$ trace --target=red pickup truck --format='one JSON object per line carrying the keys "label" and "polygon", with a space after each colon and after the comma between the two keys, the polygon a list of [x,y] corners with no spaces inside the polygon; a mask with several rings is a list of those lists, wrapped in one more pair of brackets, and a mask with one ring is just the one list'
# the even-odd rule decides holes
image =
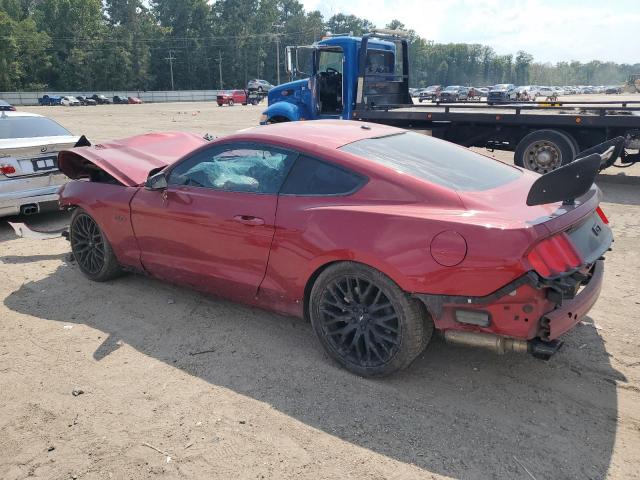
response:
{"label": "red pickup truck", "polygon": [[229,105],[227,106],[232,106],[236,103],[239,103],[243,105],[247,105],[247,93],[243,90],[225,90],[218,93],[217,98],[217,102],[218,106]]}

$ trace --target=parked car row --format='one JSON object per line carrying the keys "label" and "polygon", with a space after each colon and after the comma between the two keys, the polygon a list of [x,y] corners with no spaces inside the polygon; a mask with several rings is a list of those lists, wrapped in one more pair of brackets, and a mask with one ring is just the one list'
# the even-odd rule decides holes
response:
{"label": "parked car row", "polygon": [[409,90],[413,98],[417,98],[420,103],[427,101],[441,102],[476,101],[486,98],[489,105],[510,102],[535,101],[540,98],[545,99],[555,99],[560,96],[582,94],[620,94],[624,90],[619,86],[538,86],[534,85],[518,86],[511,84],[498,84],[490,87],[470,87],[454,85],[444,88],[440,85],[433,85],[426,88],[414,88]]}
{"label": "parked car row", "polygon": [[77,96],[67,95],[62,96],[56,95],[45,95],[38,99],[39,105],[46,106],[53,106],[57,105],[68,106],[91,106],[109,104],[142,104],[143,102],[140,98],[131,96],[128,97],[116,95],[110,99],[102,94],[84,95]]}

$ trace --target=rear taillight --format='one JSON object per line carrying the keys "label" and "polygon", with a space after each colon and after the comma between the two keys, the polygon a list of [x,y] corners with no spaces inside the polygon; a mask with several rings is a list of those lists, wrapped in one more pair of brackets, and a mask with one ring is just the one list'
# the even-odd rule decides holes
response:
{"label": "rear taillight", "polygon": [[14,174],[16,171],[15,167],[11,165],[3,164],[1,165],[0,166],[0,174],[6,175],[10,174]]}
{"label": "rear taillight", "polygon": [[604,224],[609,224],[608,218],[607,217],[601,208],[602,207],[597,207],[596,211],[598,215]]}
{"label": "rear taillight", "polygon": [[580,266],[584,261],[565,233],[560,233],[544,240],[537,244],[528,254],[527,258],[532,268],[539,274],[544,277],[553,277],[573,270]]}

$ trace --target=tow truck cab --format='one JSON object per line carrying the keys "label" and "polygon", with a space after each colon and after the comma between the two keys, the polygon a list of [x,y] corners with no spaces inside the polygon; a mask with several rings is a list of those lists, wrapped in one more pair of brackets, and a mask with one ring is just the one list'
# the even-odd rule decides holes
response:
{"label": "tow truck cab", "polygon": [[377,32],[358,37],[339,35],[328,37],[312,45],[286,48],[286,69],[292,79],[303,77],[270,89],[268,96],[268,107],[261,117],[261,124],[324,118],[341,119],[351,119],[356,105],[405,105],[411,102],[408,86],[408,57],[407,40],[391,32]]}

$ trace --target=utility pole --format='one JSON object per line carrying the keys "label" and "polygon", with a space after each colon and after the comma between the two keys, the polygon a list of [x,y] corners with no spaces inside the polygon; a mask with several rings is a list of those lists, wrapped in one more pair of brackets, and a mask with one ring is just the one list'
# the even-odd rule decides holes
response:
{"label": "utility pole", "polygon": [[169,57],[165,57],[165,60],[169,61],[170,68],[171,84],[171,89],[174,90],[174,85],[173,66],[173,61],[177,58],[173,56],[173,52],[171,49],[169,52]]}
{"label": "utility pole", "polygon": [[[275,35],[276,45],[276,57],[277,79],[277,83],[279,86],[280,82],[280,69],[279,38],[280,35],[277,31]],[[272,28],[278,29],[284,27],[284,24],[277,24],[276,23],[272,24]]]}
{"label": "utility pole", "polygon": [[218,61],[219,65],[219,81],[221,91],[223,89],[222,70],[222,63],[221,50],[219,49]]}

